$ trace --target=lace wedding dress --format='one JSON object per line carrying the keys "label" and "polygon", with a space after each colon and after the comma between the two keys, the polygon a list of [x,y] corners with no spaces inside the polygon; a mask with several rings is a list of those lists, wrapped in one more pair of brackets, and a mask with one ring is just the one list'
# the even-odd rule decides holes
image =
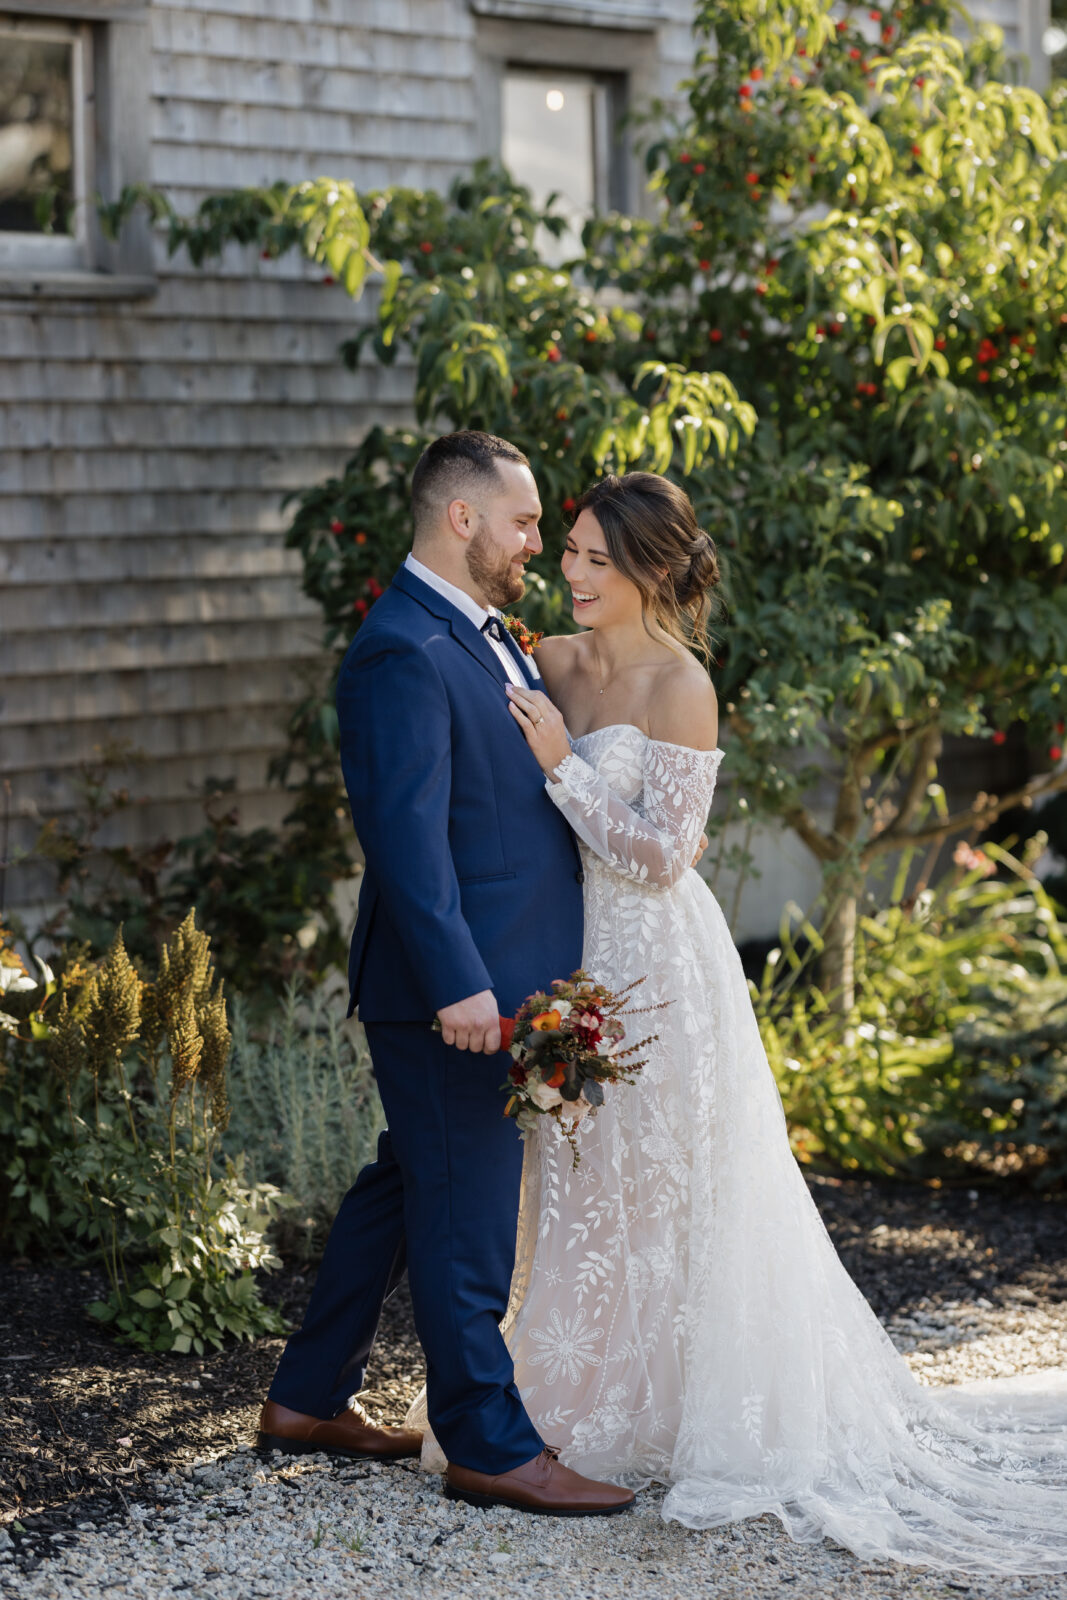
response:
{"label": "lace wedding dress", "polygon": [[[1013,1575],[1067,1570],[1067,1372],[938,1390],[918,1384],[839,1261],[790,1150],[781,1102],[764,1052],[741,966],[718,902],[690,864],[711,803],[720,756],[651,740],[631,725],[614,725],[579,738],[548,791],[580,837],[585,873],[585,967],[612,989],[644,977],[634,1004],[670,1006],[629,1026],[659,1035],[635,1087],[616,1087],[601,1112],[581,1125],[579,1167],[548,1119],[527,1150],[517,1266],[506,1330],[523,1399],[538,1431],[580,1472],[638,1488],[656,1480],[669,1486],[662,1515],[700,1529],[771,1511],[798,1542],[829,1536],[864,1558],[889,1558],[962,1571]],[[444,1466],[429,1435],[423,1463]],[[425,1409],[417,1403],[412,1420],[425,1427]]]}

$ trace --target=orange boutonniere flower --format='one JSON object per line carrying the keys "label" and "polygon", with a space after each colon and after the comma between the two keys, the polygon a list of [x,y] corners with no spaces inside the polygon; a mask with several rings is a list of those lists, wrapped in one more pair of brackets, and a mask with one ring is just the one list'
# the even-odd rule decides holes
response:
{"label": "orange boutonniere flower", "polygon": [[544,636],[542,632],[535,632],[529,629],[520,617],[505,613],[501,618],[502,624],[519,647],[524,655],[531,655],[541,642]]}

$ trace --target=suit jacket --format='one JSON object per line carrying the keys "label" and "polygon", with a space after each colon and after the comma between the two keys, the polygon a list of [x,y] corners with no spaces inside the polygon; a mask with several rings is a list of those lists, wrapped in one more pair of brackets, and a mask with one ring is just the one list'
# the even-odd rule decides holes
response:
{"label": "suit jacket", "polygon": [[581,862],[572,831],[546,793],[543,775],[508,707],[504,667],[471,620],[412,573],[401,567],[344,656],[337,691],[342,765],[354,823],[366,862],[349,962],[350,1004],[364,1021],[429,1021],[441,1007],[491,988],[502,1014],[510,1016],[529,993],[569,974],[581,963],[583,927]]}

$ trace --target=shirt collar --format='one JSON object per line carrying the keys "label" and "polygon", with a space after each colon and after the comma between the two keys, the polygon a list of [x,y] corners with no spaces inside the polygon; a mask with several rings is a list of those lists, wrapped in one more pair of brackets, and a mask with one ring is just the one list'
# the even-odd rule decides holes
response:
{"label": "shirt collar", "polygon": [[462,612],[480,631],[490,616],[499,617],[500,613],[493,608],[485,609],[467,593],[433,571],[409,553],[404,561],[405,568]]}

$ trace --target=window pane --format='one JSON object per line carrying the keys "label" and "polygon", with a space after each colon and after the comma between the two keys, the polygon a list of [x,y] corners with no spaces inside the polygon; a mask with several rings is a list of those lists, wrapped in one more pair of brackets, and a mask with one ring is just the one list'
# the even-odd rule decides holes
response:
{"label": "window pane", "polygon": [[74,203],[72,128],[73,114],[73,42],[0,33],[0,230],[27,233],[68,233],[72,230]]}
{"label": "window pane", "polygon": [[545,72],[510,72],[504,77],[502,115],[503,124],[502,159],[514,177],[532,191],[535,201],[542,202],[554,191],[561,196],[556,208],[571,224],[563,241],[540,241],[550,259],[560,260],[578,252],[581,225],[594,210],[597,190],[595,125],[597,86],[591,77],[578,74]]}

